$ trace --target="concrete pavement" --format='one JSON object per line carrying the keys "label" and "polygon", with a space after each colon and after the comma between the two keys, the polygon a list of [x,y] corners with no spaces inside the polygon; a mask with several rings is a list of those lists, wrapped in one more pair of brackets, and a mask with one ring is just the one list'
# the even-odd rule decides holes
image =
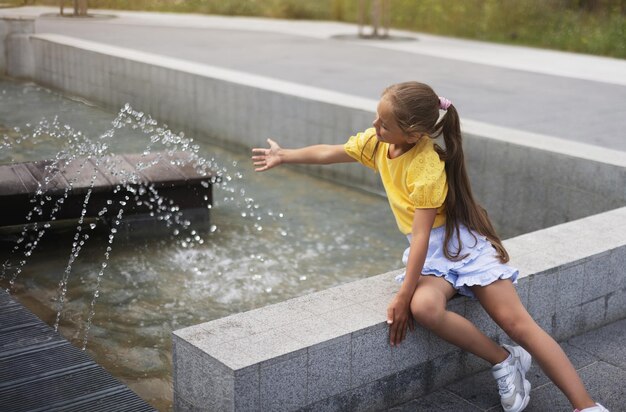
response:
{"label": "concrete pavement", "polygon": [[[626,353],[623,346],[626,339],[626,319],[625,319],[561,342],[562,347],[574,365],[592,397],[613,412],[621,412],[626,411]],[[427,395],[390,410],[390,412],[456,412],[501,411],[496,385],[488,369],[472,376],[463,379]],[[525,412],[547,412],[572,411],[569,403],[565,397],[537,366],[535,361],[526,377],[532,384],[531,399]]]}
{"label": "concrete pavement", "polygon": [[415,40],[375,41],[359,40],[349,37],[357,31],[354,25],[332,22],[294,21],[239,17],[229,17],[92,10],[95,14],[113,15],[117,17],[85,20],[51,17],[57,8],[24,7],[0,10],[2,14],[43,15],[36,22],[36,33],[56,33],[176,58],[313,86],[369,98],[377,98],[384,87],[394,82],[417,80],[430,84],[438,93],[452,99],[463,118],[626,151],[626,64],[624,60],[493,44],[398,31],[392,31],[391,35],[409,37]]}

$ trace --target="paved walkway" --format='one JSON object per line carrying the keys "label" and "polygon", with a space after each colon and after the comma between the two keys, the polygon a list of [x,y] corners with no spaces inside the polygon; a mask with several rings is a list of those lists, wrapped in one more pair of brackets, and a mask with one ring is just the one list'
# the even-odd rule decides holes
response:
{"label": "paved walkway", "polygon": [[[344,23],[276,20],[268,19],[92,10],[97,14],[114,14],[116,18],[87,20],[49,17],[38,18],[36,25],[37,33],[56,33],[235,70],[376,99],[384,87],[392,83],[407,80],[420,80],[432,85],[438,93],[452,99],[463,118],[549,135],[626,151],[626,61],[622,60],[520,47],[516,47],[396,31],[392,35],[413,37],[410,41],[370,41],[349,39],[356,31],[356,26]],[[57,12],[57,8],[23,7],[0,10],[0,14],[37,15]]]}
{"label": "paved walkway", "polygon": [[[563,348],[580,374],[592,397],[613,412],[626,412],[626,352],[625,348],[626,336],[626,319],[625,319],[586,333],[561,343]],[[497,387],[488,370],[486,370],[451,384],[424,397],[412,401],[402,406],[391,409],[390,412],[456,412],[501,411]],[[540,370],[534,361],[527,377],[532,384],[531,399],[525,412],[552,412],[571,411],[571,407],[565,397]]]}

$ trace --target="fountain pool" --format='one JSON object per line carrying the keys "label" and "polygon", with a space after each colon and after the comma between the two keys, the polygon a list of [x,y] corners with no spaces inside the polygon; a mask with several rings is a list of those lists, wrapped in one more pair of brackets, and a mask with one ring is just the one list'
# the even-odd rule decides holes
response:
{"label": "fountain pool", "polygon": [[[211,213],[211,226],[193,228],[205,243],[189,246],[179,238],[160,235],[116,238],[108,264],[100,283],[86,351],[98,362],[159,410],[172,409],[170,331],[258,307],[397,268],[406,240],[397,230],[385,198],[313,178],[285,167],[255,175],[247,153],[233,152],[220,147],[205,136],[191,136],[199,147],[199,156],[212,159],[225,184],[214,186],[214,203]],[[53,158],[66,144],[44,135],[23,139],[42,119],[68,126],[95,141],[109,129],[116,115],[84,101],[68,98],[36,85],[0,80],[0,158],[0,164]],[[55,322],[59,297],[58,284],[67,265],[76,223],[60,223],[43,237],[40,245],[27,262],[12,288],[12,293],[27,307],[51,325]],[[82,346],[85,328],[107,240],[108,229],[99,224],[72,266],[58,331],[77,346]],[[113,153],[142,153],[149,143],[146,136],[129,127],[117,130],[108,143]],[[18,256],[10,253],[16,233],[1,229],[0,262],[15,261]],[[0,286],[9,287],[6,277]],[[339,142],[348,136],[337,136]]]}

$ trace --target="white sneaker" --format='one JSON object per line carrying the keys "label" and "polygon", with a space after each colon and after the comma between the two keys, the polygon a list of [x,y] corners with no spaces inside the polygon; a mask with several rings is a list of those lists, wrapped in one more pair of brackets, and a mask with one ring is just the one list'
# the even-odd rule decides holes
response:
{"label": "white sneaker", "polygon": [[596,403],[596,406],[591,407],[580,410],[577,409],[573,412],[608,412],[610,411],[601,405],[602,404]]}
{"label": "white sneaker", "polygon": [[501,399],[501,404],[505,412],[521,412],[527,407],[530,398],[531,383],[525,379],[525,375],[528,371],[530,367],[532,359],[530,354],[522,348],[517,346],[502,345],[509,352],[511,356],[504,361],[493,366],[491,371],[498,384],[498,389]]}

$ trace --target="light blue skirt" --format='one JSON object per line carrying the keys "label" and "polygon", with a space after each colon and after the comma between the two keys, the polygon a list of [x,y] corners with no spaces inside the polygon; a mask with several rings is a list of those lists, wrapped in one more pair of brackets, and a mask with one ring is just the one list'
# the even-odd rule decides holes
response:
{"label": "light blue skirt", "polygon": [[[459,294],[474,298],[476,298],[469,287],[478,285],[483,286],[488,285],[499,279],[510,279],[513,283],[517,283],[518,270],[499,261],[496,251],[487,238],[474,231],[470,232],[468,228],[462,225],[460,227],[460,236],[462,243],[462,248],[460,256],[469,255],[463,259],[455,262],[446,258],[444,252],[445,225],[431,229],[428,250],[422,274],[442,277],[452,285]],[[458,250],[458,239],[456,236],[451,239],[449,249],[452,253]],[[406,248],[402,260],[405,266],[408,260],[410,248]],[[401,283],[404,279],[405,274],[397,275],[396,280]],[[407,235],[410,244],[411,235]]]}

